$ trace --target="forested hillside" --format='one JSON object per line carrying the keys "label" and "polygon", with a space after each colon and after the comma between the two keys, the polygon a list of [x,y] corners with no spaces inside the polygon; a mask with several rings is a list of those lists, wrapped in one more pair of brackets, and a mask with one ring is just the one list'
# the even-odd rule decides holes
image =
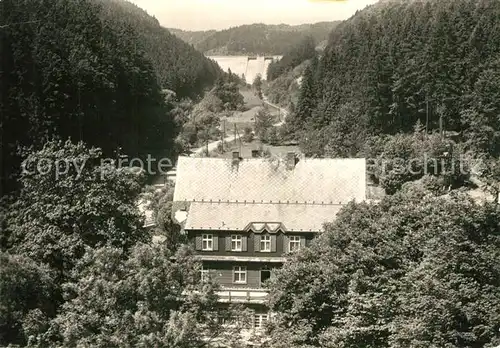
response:
{"label": "forested hillside", "polygon": [[216,30],[200,31],[187,31],[179,29],[173,28],[168,28],[169,31],[173,34],[187,43],[196,47],[198,43],[202,42],[203,41],[217,32]]}
{"label": "forested hillside", "polygon": [[272,55],[281,55],[288,51],[290,47],[295,46],[305,38],[311,36],[318,43],[327,39],[330,32],[339,22],[320,22],[320,23],[292,26],[283,24],[279,25],[274,25],[256,24],[239,26],[225,30],[215,32],[201,39],[208,32],[182,32],[174,31],[174,33],[191,44],[200,51],[210,55],[243,55],[250,54],[263,55],[267,54]]}
{"label": "forested hillside", "polygon": [[294,105],[297,104],[301,81],[306,67],[311,64],[311,60],[306,60],[291,70],[282,74],[272,81],[266,81],[263,88],[264,93],[271,103],[277,104],[290,111],[293,111]]}
{"label": "forested hillside", "polygon": [[64,139],[81,140],[88,144],[101,147],[105,155],[116,157],[118,150],[130,156],[161,153],[166,154],[172,151],[172,141],[176,132],[162,90],[166,88],[175,91],[180,97],[199,93],[214,82],[220,72],[215,64],[158,25],[157,21],[133,5],[125,2],[92,0],[20,1],[6,0],[1,3],[3,13],[0,32],[2,43],[1,89],[2,93],[0,138],[2,147],[0,188],[5,192],[12,189],[20,162],[18,147],[34,146],[38,148],[50,138],[57,137]]}
{"label": "forested hillside", "polygon": [[365,148],[370,138],[372,147],[378,147],[371,154],[384,152],[385,140],[374,136],[395,134],[400,132],[411,133],[417,124],[424,133],[441,129],[459,132],[458,145],[454,153],[471,151],[486,156],[496,156],[499,152],[500,81],[499,76],[500,54],[500,2],[476,0],[433,0],[427,1],[384,1],[359,12],[349,20],[338,25],[331,35],[323,57],[312,71],[306,72],[302,83],[301,94],[293,121],[296,131],[306,128],[307,132],[302,132],[303,147],[307,153],[334,156],[366,155]]}
{"label": "forested hillside", "polygon": [[159,80],[161,86],[175,91],[179,97],[189,96],[194,97],[203,92],[205,88],[211,87],[220,73],[218,65],[212,61],[205,58],[203,54],[194,49],[162,27],[156,19],[148,15],[145,11],[133,4],[123,0],[93,0],[103,5],[102,16],[110,20],[118,31],[122,30],[128,26],[133,28],[137,33],[137,46],[152,63]]}
{"label": "forested hillside", "polygon": [[274,61],[269,65],[267,73],[267,78],[270,82],[275,79],[281,75],[290,71],[305,61],[314,58],[317,54],[315,49],[316,43],[313,37],[309,36],[304,38],[304,39],[288,49],[280,60]]}

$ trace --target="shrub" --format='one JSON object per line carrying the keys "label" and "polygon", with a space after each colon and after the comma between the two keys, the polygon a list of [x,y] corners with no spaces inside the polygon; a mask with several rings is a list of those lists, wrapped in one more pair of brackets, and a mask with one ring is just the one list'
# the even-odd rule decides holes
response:
{"label": "shrub", "polygon": [[246,128],[245,126],[243,137],[242,137],[244,142],[249,143],[250,143],[254,140],[254,136],[252,128],[247,126]]}

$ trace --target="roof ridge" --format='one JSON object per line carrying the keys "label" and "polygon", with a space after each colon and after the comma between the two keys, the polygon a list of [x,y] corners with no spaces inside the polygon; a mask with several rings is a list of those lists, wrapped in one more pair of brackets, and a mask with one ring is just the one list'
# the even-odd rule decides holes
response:
{"label": "roof ridge", "polygon": [[226,200],[186,200],[183,202],[189,202],[201,204],[231,204],[254,205],[265,205],[263,204],[272,205],[290,205],[299,206],[303,205],[316,206],[341,206],[349,204],[340,202],[339,203],[327,202],[320,202],[312,201],[308,202],[288,201],[247,201],[243,200],[243,201],[236,200],[232,201]]}
{"label": "roof ridge", "polygon": [[[323,161],[345,161],[362,160],[366,160],[366,157],[354,158],[356,157],[344,158],[339,157],[331,158],[319,158],[305,157],[301,157],[300,160],[310,161],[314,160]],[[178,159],[182,158],[185,159],[195,160],[216,161],[214,160],[222,161],[226,161],[231,160],[231,158],[209,157],[198,157],[182,156],[178,156]],[[273,158],[285,160],[287,158],[278,156],[272,157],[259,157],[255,158],[251,157],[244,157],[239,161],[268,161],[273,159]]]}

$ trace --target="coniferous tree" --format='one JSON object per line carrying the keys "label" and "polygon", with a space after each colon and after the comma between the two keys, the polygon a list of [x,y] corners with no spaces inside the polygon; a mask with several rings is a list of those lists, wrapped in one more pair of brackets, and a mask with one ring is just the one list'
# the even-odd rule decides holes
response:
{"label": "coniferous tree", "polygon": [[302,79],[300,92],[296,109],[295,113],[292,119],[292,127],[297,130],[302,129],[307,122],[311,120],[312,114],[316,106],[316,86],[315,84],[313,66],[308,66],[305,71]]}
{"label": "coniferous tree", "polygon": [[262,90],[262,78],[260,74],[258,74],[255,78],[253,82],[253,88],[254,88],[256,93],[259,98],[259,99],[263,99]]}
{"label": "coniferous tree", "polygon": [[170,110],[162,92],[163,88],[173,90],[179,98],[188,95],[197,96],[222,73],[217,65],[185,43],[174,37],[153,18],[134,5],[123,1],[81,0],[76,1],[60,0],[46,2],[6,0],[2,2],[3,23],[17,23],[1,27],[2,52],[1,89],[3,97],[1,105],[2,123],[0,137],[2,152],[0,167],[0,195],[15,189],[21,157],[17,151],[18,147],[34,147],[39,150],[47,140],[54,138],[79,140],[101,148],[106,156],[113,157],[118,149],[130,156],[143,158],[148,155],[173,155],[176,130]]}
{"label": "coniferous tree", "polygon": [[[410,133],[417,122],[421,122],[429,133],[442,128],[447,131],[456,131],[473,138],[490,139],[496,136],[485,128],[497,129],[495,125],[488,123],[488,111],[478,104],[477,89],[482,88],[480,105],[494,105],[497,98],[490,68],[500,53],[500,43],[494,19],[500,14],[500,3],[476,0],[432,1],[420,2],[384,1],[368,7],[334,29],[316,70],[317,102],[312,113],[300,109],[309,110],[299,102],[297,115],[313,115],[305,129],[316,129],[327,126],[335,119],[337,110],[344,105],[354,102],[358,103],[367,120],[361,126],[367,135]],[[309,95],[310,85],[304,82],[302,94]],[[480,145],[481,151],[498,152]],[[484,92],[489,83],[488,92]]]}

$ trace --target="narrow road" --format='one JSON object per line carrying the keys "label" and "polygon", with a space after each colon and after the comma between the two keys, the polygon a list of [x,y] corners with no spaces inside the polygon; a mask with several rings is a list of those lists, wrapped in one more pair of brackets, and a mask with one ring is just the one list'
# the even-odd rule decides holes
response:
{"label": "narrow road", "polygon": [[[219,143],[221,143],[221,139],[216,141],[212,142],[199,148],[194,149],[190,150],[193,152],[190,155],[190,157],[196,157],[204,153],[204,152],[208,147],[208,153],[217,149]],[[224,142],[229,142],[234,140],[235,136],[234,135],[230,136],[229,136],[224,139]]]}
{"label": "narrow road", "polygon": [[283,125],[285,122],[286,117],[288,116],[288,112],[287,110],[282,108],[277,105],[270,102],[268,100],[266,96],[263,96],[263,102],[268,105],[277,109],[280,110],[281,116],[282,114],[281,121],[273,125],[276,127],[279,127]]}
{"label": "narrow road", "polygon": [[[216,150],[221,140],[217,140],[201,147],[190,150],[192,151],[189,157],[196,157],[201,155],[205,152],[207,148],[209,153],[212,151]],[[274,124],[275,127],[279,127],[283,125],[288,114],[287,110],[284,109],[275,104],[269,102],[266,96],[263,96],[263,102],[266,104],[279,110],[282,116],[280,122]],[[229,142],[234,140],[235,136],[232,135],[225,138],[223,142]]]}

